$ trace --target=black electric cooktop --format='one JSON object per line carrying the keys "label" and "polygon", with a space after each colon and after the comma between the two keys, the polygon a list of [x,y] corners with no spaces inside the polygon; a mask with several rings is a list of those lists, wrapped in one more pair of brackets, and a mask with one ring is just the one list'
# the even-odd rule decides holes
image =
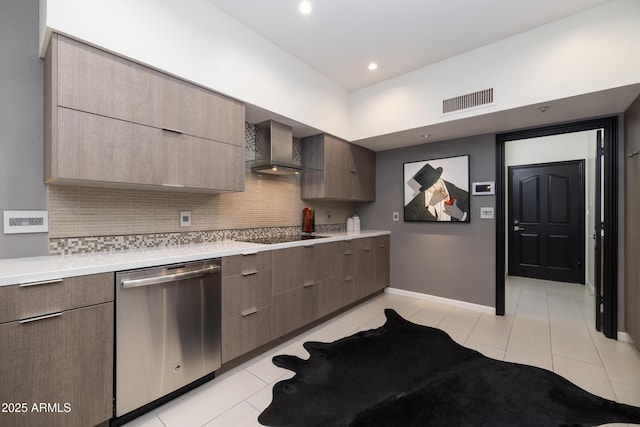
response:
{"label": "black electric cooktop", "polygon": [[279,236],[261,237],[241,239],[237,239],[237,241],[253,243],[268,244],[284,243],[289,242],[306,240],[310,240],[329,237],[328,236],[310,235],[297,235],[295,236]]}

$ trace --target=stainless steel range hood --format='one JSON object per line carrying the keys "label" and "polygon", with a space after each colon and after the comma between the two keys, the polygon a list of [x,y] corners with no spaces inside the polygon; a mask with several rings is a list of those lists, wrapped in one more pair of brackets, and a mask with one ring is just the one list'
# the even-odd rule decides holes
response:
{"label": "stainless steel range hood", "polygon": [[291,127],[273,120],[269,120],[256,125],[256,147],[255,160],[250,161],[251,169],[253,172],[274,174],[275,175],[282,175],[299,174],[301,170],[299,159],[294,159],[293,146],[293,136]]}

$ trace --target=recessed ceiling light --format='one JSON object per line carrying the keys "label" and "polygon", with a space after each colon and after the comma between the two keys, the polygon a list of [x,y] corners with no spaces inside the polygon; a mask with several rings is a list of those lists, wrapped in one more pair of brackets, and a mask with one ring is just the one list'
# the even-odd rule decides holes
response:
{"label": "recessed ceiling light", "polygon": [[539,111],[542,113],[544,113],[551,108],[548,106],[541,106],[543,107],[539,107],[538,110]]}
{"label": "recessed ceiling light", "polygon": [[300,13],[307,14],[311,13],[312,9],[312,6],[310,1],[302,1],[299,6]]}
{"label": "recessed ceiling light", "polygon": [[420,136],[423,138],[428,138],[432,136],[433,135],[426,133],[428,134],[424,134]]}
{"label": "recessed ceiling light", "polygon": [[374,62],[372,62],[368,65],[368,69],[371,71],[373,71],[377,69],[378,68],[378,64]]}

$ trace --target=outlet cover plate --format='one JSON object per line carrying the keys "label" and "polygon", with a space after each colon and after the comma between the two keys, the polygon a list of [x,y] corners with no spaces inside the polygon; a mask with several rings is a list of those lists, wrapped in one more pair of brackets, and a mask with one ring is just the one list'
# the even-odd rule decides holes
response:
{"label": "outlet cover plate", "polygon": [[191,226],[191,211],[185,211],[180,211],[180,218],[179,216],[180,222],[180,227],[186,227]]}

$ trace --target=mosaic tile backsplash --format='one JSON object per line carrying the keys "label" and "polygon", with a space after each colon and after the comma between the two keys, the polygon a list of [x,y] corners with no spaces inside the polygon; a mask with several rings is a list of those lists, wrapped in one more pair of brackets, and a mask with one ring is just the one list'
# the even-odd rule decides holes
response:
{"label": "mosaic tile backsplash", "polygon": [[[245,173],[245,191],[240,193],[208,194],[71,186],[49,186],[49,254],[69,254],[189,244],[228,239],[287,235],[300,233],[301,223],[301,210],[305,207],[316,209],[316,228],[318,232],[339,232],[345,230],[346,219],[355,213],[356,205],[352,203],[328,202],[306,202],[300,199],[300,178],[296,175],[284,176],[258,175],[247,169]],[[191,211],[191,227],[179,227],[179,213],[182,209]],[[245,138],[250,145],[253,126],[247,123]]]}
{"label": "mosaic tile backsplash", "polygon": [[[49,249],[50,255],[65,255],[87,253],[174,246],[204,243],[219,240],[241,240],[277,236],[282,237],[300,235],[301,227],[270,227],[268,228],[253,228],[229,230],[219,230],[188,232],[143,234],[120,236],[103,236],[68,238],[58,238],[50,239]],[[345,232],[344,224],[328,224],[316,226],[316,234]]]}

